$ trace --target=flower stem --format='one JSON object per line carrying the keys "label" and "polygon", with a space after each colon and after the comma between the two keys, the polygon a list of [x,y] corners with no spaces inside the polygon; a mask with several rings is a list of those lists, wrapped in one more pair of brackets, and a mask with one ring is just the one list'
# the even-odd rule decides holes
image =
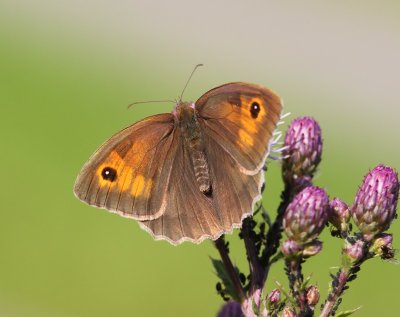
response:
{"label": "flower stem", "polygon": [[230,278],[236,294],[241,303],[245,300],[246,296],[238,275],[233,265],[228,253],[228,250],[225,243],[224,236],[222,236],[219,238],[214,242],[216,247],[220,254],[223,263],[228,274]]}
{"label": "flower stem", "polygon": [[289,280],[289,286],[293,295],[293,296],[296,301],[300,311],[300,316],[307,316],[308,309],[304,292],[303,287],[303,277],[301,265],[302,260],[301,256],[297,258],[291,259],[286,260],[286,264]]}
{"label": "flower stem", "polygon": [[343,292],[345,288],[348,279],[350,275],[350,271],[347,269],[341,268],[337,276],[337,284],[338,285],[334,286],[332,290],[328,296],[320,315],[320,317],[330,317],[335,307],[335,305],[337,301]]}
{"label": "flower stem", "polygon": [[278,208],[276,219],[268,231],[266,237],[267,245],[264,249],[261,258],[261,263],[265,270],[265,277],[266,279],[268,274],[269,268],[269,262],[271,257],[275,254],[278,249],[280,241],[282,234],[281,235],[282,229],[282,223],[285,211],[290,202],[293,192],[292,188],[289,186],[285,186],[285,188],[281,194],[281,202]]}
{"label": "flower stem", "polygon": [[262,287],[264,274],[263,269],[260,262],[255,245],[255,242],[252,236],[251,230],[251,218],[246,218],[243,222],[242,230],[242,234],[247,254],[252,280],[251,282],[250,293],[252,289]]}
{"label": "flower stem", "polygon": [[250,282],[250,287],[249,291],[248,298],[253,300],[257,307],[259,307],[261,302],[261,297],[262,291],[264,284],[264,270],[261,264],[255,245],[255,241],[253,236],[251,220],[253,218],[249,217],[243,220],[242,231],[241,231],[245,246],[249,265],[251,279]]}

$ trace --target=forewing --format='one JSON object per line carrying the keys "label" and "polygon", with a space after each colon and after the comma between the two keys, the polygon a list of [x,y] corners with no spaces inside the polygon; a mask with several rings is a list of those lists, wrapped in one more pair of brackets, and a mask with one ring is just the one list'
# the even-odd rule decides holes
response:
{"label": "forewing", "polygon": [[[159,240],[161,239],[166,240],[173,244],[178,244],[184,241],[190,241],[195,243],[199,243],[207,238],[217,239],[224,231],[224,226],[220,215],[215,212],[211,198],[205,195],[200,191],[194,174],[189,152],[183,141],[180,141],[172,169],[168,190],[166,210],[165,213],[156,219],[148,221],[144,221],[140,223],[143,228],[151,233],[155,239]],[[181,136],[175,138],[182,140]],[[174,131],[178,135],[180,131]]]}
{"label": "forewing", "polygon": [[253,175],[257,174],[264,165],[273,133],[279,120],[282,107],[281,100],[275,93],[268,89],[258,85],[243,83],[230,83],[213,89],[206,93],[196,102],[196,108],[201,118],[204,119],[204,133],[219,144],[225,151],[231,155],[238,164],[241,171],[246,174]]}
{"label": "forewing", "polygon": [[107,209],[120,215],[138,220],[154,219],[161,216],[165,212],[168,183],[178,143],[174,139],[174,120],[172,114],[160,114],[145,119],[119,132],[101,146],[83,167],[75,183],[74,192],[77,197],[88,204]]}

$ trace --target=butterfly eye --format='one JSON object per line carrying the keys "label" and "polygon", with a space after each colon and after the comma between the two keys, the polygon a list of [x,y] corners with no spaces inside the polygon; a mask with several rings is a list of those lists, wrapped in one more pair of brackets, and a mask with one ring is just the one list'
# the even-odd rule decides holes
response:
{"label": "butterfly eye", "polygon": [[105,167],[102,171],[102,173],[101,174],[104,180],[108,180],[112,182],[114,182],[116,180],[117,176],[117,171],[114,169],[110,167]]}
{"label": "butterfly eye", "polygon": [[260,107],[259,103],[255,102],[254,101],[251,105],[250,111],[251,113],[252,118],[256,119],[257,118],[260,111]]}

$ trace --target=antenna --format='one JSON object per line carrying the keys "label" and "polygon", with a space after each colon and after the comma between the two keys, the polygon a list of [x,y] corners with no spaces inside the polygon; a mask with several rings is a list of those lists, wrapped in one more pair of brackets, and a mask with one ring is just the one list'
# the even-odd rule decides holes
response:
{"label": "antenna", "polygon": [[134,105],[148,103],[155,103],[166,102],[170,102],[174,103],[177,101],[169,100],[152,100],[150,101],[142,101],[134,102],[128,105],[127,107],[128,109],[134,106]]}
{"label": "antenna", "polygon": [[197,64],[194,68],[187,81],[180,96],[179,100],[182,101],[182,98],[185,91],[187,87],[189,82],[197,68],[201,66],[205,66],[202,64]]}

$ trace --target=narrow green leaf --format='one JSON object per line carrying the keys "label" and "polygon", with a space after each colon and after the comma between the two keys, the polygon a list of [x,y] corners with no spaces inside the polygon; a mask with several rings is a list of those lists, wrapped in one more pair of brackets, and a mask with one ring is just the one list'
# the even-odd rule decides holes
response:
{"label": "narrow green leaf", "polygon": [[358,307],[352,310],[349,310],[337,313],[335,316],[338,317],[346,317],[351,315],[357,311],[361,309],[361,306]]}
{"label": "narrow green leaf", "polygon": [[275,281],[276,284],[281,292],[286,298],[286,300],[295,305],[296,304],[296,300],[291,297],[286,291],[282,285],[277,281]]}
{"label": "narrow green leaf", "polygon": [[[233,299],[237,301],[241,301],[240,300],[238,296],[235,291],[235,289],[231,280],[228,273],[226,272],[225,267],[222,261],[220,260],[215,259],[211,258],[212,264],[216,272],[216,274],[219,278],[225,287],[225,293]],[[236,266],[235,269],[238,273],[238,270]]]}
{"label": "narrow green leaf", "polygon": [[302,285],[302,289],[305,289],[308,285],[308,284],[310,281],[312,277],[312,274],[311,274],[307,276],[306,279],[305,278]]}

